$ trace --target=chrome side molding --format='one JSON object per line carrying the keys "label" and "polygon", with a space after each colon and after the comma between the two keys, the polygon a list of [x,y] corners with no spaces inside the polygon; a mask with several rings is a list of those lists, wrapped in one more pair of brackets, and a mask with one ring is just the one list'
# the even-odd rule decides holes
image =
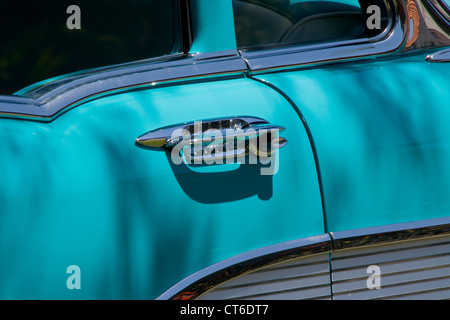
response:
{"label": "chrome side molding", "polygon": [[235,256],[208,267],[195,273],[176,284],[160,296],[157,300],[193,300],[212,288],[217,286],[230,279],[251,271],[279,262],[285,261],[315,254],[330,252],[332,248],[330,236],[327,233],[322,235],[316,236],[285,242],[261,248]]}
{"label": "chrome side molding", "polygon": [[33,85],[18,92],[14,95],[0,95],[0,117],[15,118],[23,118],[46,122],[50,122],[65,112],[91,100],[122,92],[153,88],[163,85],[173,85],[182,82],[196,81],[208,77],[242,77],[247,71],[247,67],[236,49],[224,52],[216,53],[217,57],[206,58],[202,55],[195,55],[182,53],[165,56],[78,72],[54,79],[50,79],[39,84]]}
{"label": "chrome side molding", "polygon": [[344,249],[356,248],[365,248],[374,245],[395,243],[406,240],[423,239],[444,235],[450,235],[450,217],[439,218],[381,226],[326,233],[319,235],[281,243],[247,252],[217,263],[195,273],[182,280],[157,298],[161,300],[191,300],[196,299],[206,292],[233,278],[269,266],[286,261],[319,254],[328,253],[332,255],[338,253],[345,253]]}
{"label": "chrome side molding", "polygon": [[437,63],[446,62],[450,62],[450,49],[445,49],[440,51],[439,51],[431,55],[429,55],[424,59],[429,62],[439,62]]}
{"label": "chrome side molding", "polygon": [[371,227],[353,230],[349,230],[336,232],[329,232],[333,242],[334,250],[346,249],[356,247],[387,243],[398,241],[415,239],[419,238],[428,237],[446,234],[450,234],[450,217],[432,219],[410,222],[375,227]]}

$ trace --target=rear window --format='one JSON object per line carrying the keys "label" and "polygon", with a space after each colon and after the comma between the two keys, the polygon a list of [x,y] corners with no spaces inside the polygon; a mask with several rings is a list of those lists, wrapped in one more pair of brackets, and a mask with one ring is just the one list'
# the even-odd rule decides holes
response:
{"label": "rear window", "polygon": [[5,0],[0,2],[0,94],[11,94],[29,85],[45,79],[77,71],[149,58],[181,51],[181,41],[178,30],[178,0],[67,0]]}

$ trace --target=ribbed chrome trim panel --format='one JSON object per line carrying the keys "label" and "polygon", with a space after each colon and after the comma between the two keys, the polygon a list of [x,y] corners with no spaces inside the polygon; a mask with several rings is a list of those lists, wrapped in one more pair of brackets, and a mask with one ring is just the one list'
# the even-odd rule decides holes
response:
{"label": "ribbed chrome trim panel", "polygon": [[[195,273],[189,276],[176,284],[164,293],[157,299],[162,300],[168,299],[177,300],[187,300],[196,299],[208,292],[224,285],[232,280],[242,276],[281,264],[293,262],[303,257],[307,258],[322,254],[328,257],[328,252],[332,250],[331,238],[329,234],[318,235],[276,244],[246,252],[219,262]],[[261,295],[259,298],[265,293],[261,291],[250,295]],[[329,287],[330,279],[328,273],[327,278]],[[275,273],[263,273],[267,276]],[[328,294],[332,290],[328,288]],[[271,282],[263,280],[262,282]]]}
{"label": "ribbed chrome trim panel", "polygon": [[[335,299],[440,299],[450,298],[450,216],[431,219],[328,233],[281,243],[243,253],[212,265],[191,275],[177,283],[158,298],[162,300],[169,299],[181,300],[202,299],[324,299]],[[381,288],[370,290],[367,286],[367,280],[371,275],[366,268],[376,264],[381,270]]]}
{"label": "ribbed chrome trim panel", "polygon": [[[331,253],[333,300],[350,299],[354,300],[358,299],[446,299],[450,298],[450,235],[445,235],[366,246],[340,250]],[[367,268],[372,265],[380,267],[380,289],[368,289],[367,280],[372,273],[368,273]]]}
{"label": "ribbed chrome trim panel", "polygon": [[329,271],[329,257],[327,253],[323,253],[304,258],[300,258],[280,263],[251,272],[233,279],[218,286],[207,292],[198,298],[200,300],[218,300],[229,299],[250,300],[254,299],[263,300],[273,300],[286,299],[290,300],[301,299],[331,299],[331,293]]}

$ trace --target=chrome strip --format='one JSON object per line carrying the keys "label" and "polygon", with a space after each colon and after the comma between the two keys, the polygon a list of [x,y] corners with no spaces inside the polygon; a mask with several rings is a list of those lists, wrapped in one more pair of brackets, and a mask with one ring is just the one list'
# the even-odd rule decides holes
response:
{"label": "chrome strip", "polygon": [[400,8],[405,5],[403,0],[383,0],[386,6],[388,17],[388,24],[385,29],[378,35],[372,38],[364,38],[353,40],[322,44],[293,46],[284,48],[253,51],[248,51],[240,50],[241,54],[248,64],[252,73],[263,72],[275,69],[280,69],[292,67],[308,67],[340,61],[348,61],[366,59],[372,59],[379,55],[389,54],[401,51],[406,41],[407,19],[404,11]]}
{"label": "chrome strip", "polygon": [[440,14],[445,21],[448,26],[450,26],[450,7],[447,7],[445,3],[441,1],[437,0],[427,0],[429,4],[430,4],[432,8],[436,13]]}
{"label": "chrome strip", "polygon": [[[435,17],[428,13],[421,3],[417,6],[424,22],[420,27],[420,34],[414,43],[407,43],[409,31],[408,13],[407,6],[414,0],[383,0],[386,5],[389,21],[388,25],[382,33],[372,38],[361,39],[316,45],[308,45],[257,51],[240,51],[234,50],[193,55],[179,54],[77,73],[46,82],[32,86],[29,92],[22,90],[20,96],[0,96],[0,117],[23,118],[49,122],[64,112],[86,101],[120,90],[150,88],[162,84],[225,75],[242,75],[247,72],[254,73],[280,68],[312,66],[340,61],[349,61],[375,58],[379,56],[417,49],[439,48],[450,45],[450,35],[439,28],[438,24],[439,17]],[[421,0],[427,4],[429,0]]]}
{"label": "chrome strip", "polygon": [[333,243],[334,250],[338,250],[343,249],[390,242],[395,241],[407,240],[444,234],[450,234],[450,217],[443,217],[445,218],[440,218],[395,224],[376,227],[372,227],[354,230],[335,232],[330,233]]}
{"label": "chrome strip", "polygon": [[431,62],[450,62],[450,49],[445,49],[447,50],[442,50],[435,53],[426,57],[426,61]]}
{"label": "chrome strip", "polygon": [[176,284],[156,299],[161,300],[171,299],[176,300],[183,300],[194,299],[210,289],[230,279],[248,272],[279,262],[297,258],[304,256],[331,251],[331,237],[327,234],[315,236],[273,245],[261,248],[235,256],[215,264],[195,273]]}
{"label": "chrome strip", "polygon": [[[387,9],[388,23],[384,31],[372,38],[336,42],[331,44],[301,45],[282,48],[250,51],[240,50],[241,55],[246,61],[252,73],[257,73],[289,68],[309,67],[338,62],[372,59],[382,56],[417,50],[423,50],[450,46],[450,35],[447,29],[440,27],[444,24],[448,27],[449,23],[440,16],[431,14],[424,6],[421,1],[426,3],[437,0],[384,0]],[[420,18],[415,20],[417,25],[413,25],[415,38],[410,39],[410,19],[417,18],[417,13]],[[407,10],[411,8],[415,10]],[[416,16],[412,16],[414,12]]]}
{"label": "chrome strip", "polygon": [[282,243],[258,249],[235,256],[194,273],[173,286],[156,299],[163,300],[167,299],[184,300],[194,299],[214,287],[224,282],[241,275],[273,264],[318,253],[334,252],[345,249],[370,245],[422,238],[446,234],[450,234],[450,217],[439,218],[395,224],[328,233],[320,235]]}
{"label": "chrome strip", "polygon": [[50,121],[65,111],[89,99],[95,98],[112,92],[116,90],[134,89],[146,87],[154,87],[160,84],[178,81],[200,79],[204,77],[226,75],[243,75],[247,70],[247,66],[235,50],[205,55],[199,54],[195,55],[179,54],[99,69],[74,74],[51,81],[19,96],[0,96],[0,116],[7,117],[26,117],[33,120]]}
{"label": "chrome strip", "polygon": [[277,69],[281,69],[293,67],[310,67],[352,58],[353,59],[372,58],[378,53],[374,45],[367,39],[352,41],[350,46],[348,42],[337,42],[331,46],[308,46],[279,50],[266,50],[257,52],[240,52],[247,63],[252,73],[271,71]]}

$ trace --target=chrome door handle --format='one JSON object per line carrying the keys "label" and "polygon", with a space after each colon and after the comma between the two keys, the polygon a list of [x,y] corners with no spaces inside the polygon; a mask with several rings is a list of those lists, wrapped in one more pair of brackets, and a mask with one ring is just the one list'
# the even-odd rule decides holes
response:
{"label": "chrome door handle", "polygon": [[196,163],[229,159],[234,159],[251,154],[258,157],[270,157],[276,150],[285,146],[287,142],[286,138],[279,137],[279,133],[286,128],[274,125],[263,119],[254,117],[230,117],[197,121],[165,127],[151,131],[137,138],[136,145],[147,148],[160,148],[171,149],[176,148],[182,152],[188,162],[194,161]]}

